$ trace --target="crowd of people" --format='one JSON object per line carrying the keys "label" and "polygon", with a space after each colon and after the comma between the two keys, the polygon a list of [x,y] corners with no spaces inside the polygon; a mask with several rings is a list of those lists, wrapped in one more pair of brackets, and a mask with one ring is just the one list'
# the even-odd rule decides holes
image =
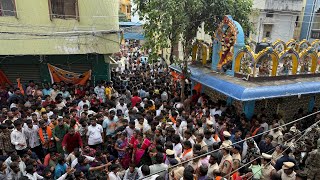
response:
{"label": "crowd of people", "polygon": [[[170,72],[163,61],[150,64],[140,58],[146,55],[139,46],[126,45],[119,60],[119,66],[112,70],[111,82],[100,81],[94,86],[90,81],[84,86],[63,83],[44,84],[43,88],[30,81],[23,95],[20,88],[0,89],[1,106],[0,143],[0,180],[21,180],[54,179],[62,180],[69,179],[84,180],[88,179],[131,180],[145,179],[150,180],[217,180],[221,179],[242,180],[250,179],[259,180],[295,180],[320,179],[320,146],[318,122],[320,115],[316,114],[286,126],[283,114],[268,115],[263,107],[257,115],[249,119],[243,114],[237,112],[235,107],[222,100],[213,99],[206,94],[191,90],[190,83],[186,81],[185,100],[180,99],[180,82],[170,77]],[[301,108],[295,116],[296,120],[306,115]],[[313,112],[317,112],[316,107]]]}

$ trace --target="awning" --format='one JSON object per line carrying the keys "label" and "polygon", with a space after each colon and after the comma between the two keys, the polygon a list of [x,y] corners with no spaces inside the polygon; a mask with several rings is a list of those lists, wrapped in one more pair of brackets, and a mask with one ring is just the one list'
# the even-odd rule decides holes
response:
{"label": "awning", "polygon": [[139,40],[144,40],[145,38],[143,34],[139,33],[133,33],[125,32],[124,35],[124,39],[128,39]]}
{"label": "awning", "polygon": [[[221,93],[240,101],[247,101],[265,99],[285,97],[292,96],[296,96],[306,94],[311,94],[320,93],[320,81],[306,82],[300,82],[296,83],[279,85],[275,86],[264,86],[248,87],[244,86],[231,82],[221,79],[215,76],[210,73],[205,73],[199,68],[189,67],[191,74],[190,78],[193,80]],[[181,69],[176,66],[170,66],[170,68],[181,73]]]}

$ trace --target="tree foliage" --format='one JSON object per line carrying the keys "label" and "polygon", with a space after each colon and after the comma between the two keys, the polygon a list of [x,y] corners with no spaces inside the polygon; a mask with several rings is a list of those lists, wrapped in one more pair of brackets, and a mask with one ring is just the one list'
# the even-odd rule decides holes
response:
{"label": "tree foliage", "polygon": [[195,38],[198,30],[202,23],[205,23],[205,32],[212,35],[224,15],[230,15],[243,26],[244,32],[250,32],[252,27],[248,16],[251,14],[252,0],[133,0],[137,5],[137,11],[141,17],[145,19],[146,22],[144,26],[146,40],[146,48],[151,49],[152,53],[150,58],[155,57],[159,51],[164,48],[168,48],[179,41],[181,41],[183,45],[185,53],[185,58],[189,56],[191,52],[189,47]]}
{"label": "tree foliage", "polygon": [[[171,53],[173,45],[180,41],[183,47],[184,56],[182,60],[175,60],[175,63],[179,64],[185,77],[188,75],[188,60],[191,54],[192,45],[199,28],[204,22],[205,26],[205,32],[211,35],[213,35],[224,15],[230,15],[241,24],[245,32],[251,31],[251,24],[249,21],[249,17],[252,7],[252,0],[133,0],[137,5],[137,11],[140,17],[144,18],[146,23],[144,25],[146,41],[145,47],[152,50],[148,58],[156,58],[158,53],[162,49],[171,47]],[[184,90],[184,78],[181,82]],[[182,99],[184,98],[183,91],[182,89]]]}

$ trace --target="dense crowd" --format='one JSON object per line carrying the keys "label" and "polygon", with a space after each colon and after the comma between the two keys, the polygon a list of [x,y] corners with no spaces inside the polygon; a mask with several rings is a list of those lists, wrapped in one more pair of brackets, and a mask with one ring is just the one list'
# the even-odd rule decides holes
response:
{"label": "dense crowd", "polygon": [[[267,180],[274,179],[291,180],[320,179],[320,154],[319,127],[315,123],[320,119],[320,115],[313,115],[289,125],[284,124],[285,115],[280,113],[272,115],[266,113],[266,109],[262,108],[258,114],[248,120],[244,114],[238,113],[235,107],[221,100],[211,98],[207,95],[191,89],[190,83],[186,81],[185,93],[188,97],[182,101],[180,97],[180,82],[170,77],[170,72],[162,59],[152,64],[147,63],[146,52],[142,51],[139,45],[126,45],[123,49],[122,55],[117,58],[118,66],[112,70],[112,82],[98,81],[95,86],[89,81],[85,86],[68,84],[61,82],[41,86],[30,81],[23,95],[19,88],[0,88],[1,107],[0,142],[0,180],[74,179],[81,180],[90,179],[129,180],[148,179],[195,180],[227,179],[238,180],[242,179]],[[307,114],[301,109],[295,114],[295,119],[303,117]]]}

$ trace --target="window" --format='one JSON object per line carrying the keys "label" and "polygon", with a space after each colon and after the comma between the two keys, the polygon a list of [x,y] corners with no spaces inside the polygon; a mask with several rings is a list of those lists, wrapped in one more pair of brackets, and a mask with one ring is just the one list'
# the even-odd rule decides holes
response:
{"label": "window", "polygon": [[299,15],[298,17],[297,15],[295,23],[295,27],[300,27],[299,19]]}
{"label": "window", "polygon": [[271,32],[269,31],[267,31],[265,36],[266,38],[270,38]]}
{"label": "window", "polygon": [[127,6],[127,13],[130,14],[131,12],[131,6]]}
{"label": "window", "polygon": [[79,16],[77,15],[79,14],[78,7],[78,0],[49,0],[50,10],[50,15],[51,19],[53,18],[72,19],[78,19]]}
{"label": "window", "polygon": [[266,17],[272,18],[274,13],[275,12],[267,12],[266,15]]}
{"label": "window", "polygon": [[264,38],[271,38],[272,27],[274,27],[270,24],[266,24],[264,25],[263,34]]}
{"label": "window", "polygon": [[0,16],[16,16],[15,1],[16,0],[0,0]]}

